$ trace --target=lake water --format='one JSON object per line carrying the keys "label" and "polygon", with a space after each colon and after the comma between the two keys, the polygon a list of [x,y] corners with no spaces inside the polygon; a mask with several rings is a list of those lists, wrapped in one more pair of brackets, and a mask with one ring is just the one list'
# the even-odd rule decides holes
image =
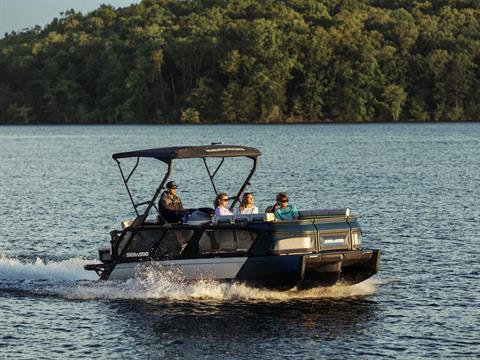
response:
{"label": "lake water", "polygon": [[[265,126],[90,126],[0,127],[0,358],[30,359],[75,358],[237,358],[241,359],[262,358],[480,358],[480,249],[479,231],[480,209],[480,123],[462,124],[275,125]],[[276,292],[252,289],[243,286],[209,283],[185,284],[154,272],[141,281],[95,283],[95,275],[83,270],[83,265],[97,259],[96,247],[109,241],[109,231],[118,227],[121,220],[132,216],[132,208],[111,154],[120,151],[177,145],[199,145],[220,141],[257,147],[264,153],[251,186],[259,209],[271,204],[277,191],[288,191],[291,201],[301,209],[349,207],[359,213],[366,246],[383,250],[381,273],[354,287],[339,286],[305,291]],[[175,165],[173,176],[186,206],[211,206],[212,191],[201,162],[192,161]],[[142,169],[144,174],[136,179],[136,191],[146,199],[158,185],[166,170],[163,164],[154,160]],[[225,163],[225,173],[219,176],[220,189],[232,192],[248,172],[249,163]]]}

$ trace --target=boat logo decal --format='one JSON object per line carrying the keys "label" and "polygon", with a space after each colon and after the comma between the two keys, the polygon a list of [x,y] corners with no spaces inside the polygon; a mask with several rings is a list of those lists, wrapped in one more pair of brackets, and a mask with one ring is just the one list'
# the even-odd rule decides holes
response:
{"label": "boat logo decal", "polygon": [[231,151],[245,151],[245,149],[241,148],[219,148],[217,149],[207,149],[204,151],[209,152],[214,152]]}
{"label": "boat logo decal", "polygon": [[323,240],[324,244],[343,244],[345,241],[345,239],[343,238],[324,238]]}
{"label": "boat logo decal", "polygon": [[130,253],[126,253],[126,257],[145,257],[149,255],[149,253],[147,252],[128,252]]}

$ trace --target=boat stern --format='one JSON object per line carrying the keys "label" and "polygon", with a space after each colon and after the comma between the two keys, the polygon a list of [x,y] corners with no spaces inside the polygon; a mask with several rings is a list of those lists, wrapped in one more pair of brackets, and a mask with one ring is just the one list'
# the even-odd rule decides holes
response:
{"label": "boat stern", "polygon": [[363,249],[358,250],[312,254],[303,256],[302,269],[302,276],[297,287],[303,289],[315,287],[320,287],[331,286],[340,281],[345,284],[352,285],[359,283],[369,278],[379,271],[381,250]]}

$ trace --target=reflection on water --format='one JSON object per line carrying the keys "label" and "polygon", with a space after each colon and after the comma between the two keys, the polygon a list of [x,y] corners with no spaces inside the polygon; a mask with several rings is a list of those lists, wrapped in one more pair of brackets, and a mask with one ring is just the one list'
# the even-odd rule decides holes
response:
{"label": "reflection on water", "polygon": [[364,331],[368,331],[368,327],[375,319],[376,302],[360,297],[353,298],[288,300],[271,303],[263,301],[247,302],[243,300],[215,302],[193,301],[164,301],[151,299],[143,301],[115,301],[110,304],[112,318],[122,318],[122,323],[128,323],[129,333],[134,326],[141,334],[134,335],[158,340],[167,356],[188,356],[195,353],[227,354],[236,357],[251,358],[253,353],[259,356],[297,354],[312,355],[321,350],[321,344],[325,341],[350,341]]}

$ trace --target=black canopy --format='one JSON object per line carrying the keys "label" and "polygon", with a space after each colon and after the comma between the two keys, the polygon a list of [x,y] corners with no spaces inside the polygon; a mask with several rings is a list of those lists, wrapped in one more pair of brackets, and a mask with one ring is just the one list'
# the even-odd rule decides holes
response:
{"label": "black canopy", "polygon": [[158,159],[164,162],[168,162],[173,159],[201,158],[212,157],[244,157],[255,158],[261,155],[261,152],[255,148],[238,145],[222,145],[195,146],[187,146],[171,147],[150,149],[127,152],[112,154],[113,159],[136,157],[146,157]]}

